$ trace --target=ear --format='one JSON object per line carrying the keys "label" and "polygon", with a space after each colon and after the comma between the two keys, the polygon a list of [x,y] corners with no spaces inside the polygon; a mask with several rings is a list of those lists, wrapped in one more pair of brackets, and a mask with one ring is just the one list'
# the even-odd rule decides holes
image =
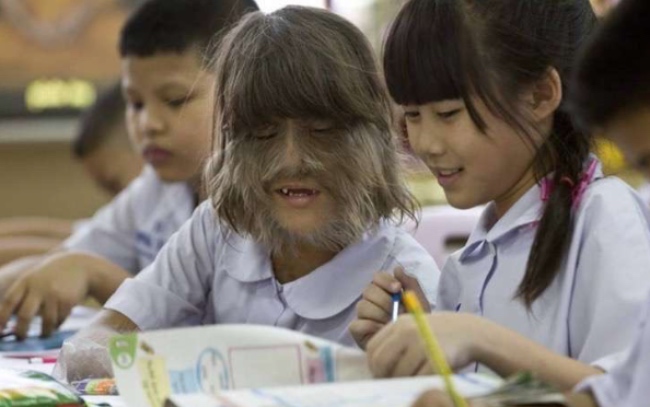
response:
{"label": "ear", "polygon": [[543,122],[551,119],[561,103],[563,96],[562,81],[556,69],[551,66],[543,76],[530,87],[524,97],[526,103],[529,111],[534,121]]}

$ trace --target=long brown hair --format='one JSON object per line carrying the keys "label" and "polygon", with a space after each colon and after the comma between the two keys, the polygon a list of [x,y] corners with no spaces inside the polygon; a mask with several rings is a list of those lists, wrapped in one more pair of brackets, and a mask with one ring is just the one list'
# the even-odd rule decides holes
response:
{"label": "long brown hair", "polygon": [[[362,233],[378,225],[381,219],[415,217],[417,206],[402,177],[391,113],[391,105],[370,46],[361,32],[345,19],[327,11],[305,7],[291,6],[267,15],[257,11],[248,15],[223,38],[216,56],[215,115],[215,145],[213,157],[205,173],[206,185],[218,218],[234,231],[251,236],[276,251],[294,239],[275,222],[267,203],[270,199],[268,187],[274,179],[288,176],[317,178],[335,199],[339,216],[320,232],[311,237],[312,243],[332,249],[340,249],[358,239]],[[282,159],[286,145],[279,140],[261,140],[254,136],[255,131],[279,119],[326,120],[335,127],[324,134],[303,134],[295,141],[301,163],[288,168]]]}

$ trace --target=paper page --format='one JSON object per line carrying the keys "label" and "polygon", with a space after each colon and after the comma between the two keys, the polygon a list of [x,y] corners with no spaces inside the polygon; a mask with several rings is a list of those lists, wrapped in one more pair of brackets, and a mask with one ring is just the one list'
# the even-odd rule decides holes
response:
{"label": "paper page", "polygon": [[[171,398],[167,406],[184,407],[342,407],[409,407],[417,398],[423,392],[430,389],[443,389],[443,383],[440,377],[431,376],[412,378],[324,384],[296,387],[282,387],[227,391],[215,398],[179,396]],[[477,374],[454,376],[454,382],[460,394],[466,397],[473,397],[487,394],[495,389],[503,382],[499,379]]]}
{"label": "paper page", "polygon": [[111,340],[110,351],[117,383],[121,395],[129,405],[146,406],[157,406],[171,394],[205,393],[216,394],[223,390],[260,387],[285,386],[353,380],[362,380],[371,378],[364,353],[357,349],[343,347],[339,344],[286,329],[267,326],[245,325],[215,325],[200,327],[136,333],[119,336]]}
{"label": "paper page", "polygon": [[[104,407],[108,406],[113,407],[128,407],[124,402],[120,396],[82,396],[82,397],[89,407],[100,406]],[[193,407],[199,407],[198,405]]]}

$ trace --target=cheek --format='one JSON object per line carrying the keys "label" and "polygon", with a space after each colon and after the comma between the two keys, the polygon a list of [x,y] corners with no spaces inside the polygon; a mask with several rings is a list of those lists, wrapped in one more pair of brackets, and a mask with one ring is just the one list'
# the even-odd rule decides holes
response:
{"label": "cheek", "polygon": [[179,137],[176,143],[182,147],[183,145],[190,153],[190,155],[197,156],[204,156],[209,153],[212,147],[212,142],[211,127],[195,122],[193,125],[191,122],[187,121],[186,125],[178,132]]}
{"label": "cheek", "polygon": [[133,145],[137,145],[142,139],[142,137],[138,131],[137,121],[137,117],[135,113],[128,113],[125,118],[126,128],[127,128],[128,136]]}
{"label": "cheek", "polygon": [[211,132],[214,121],[211,106],[204,100],[200,101],[196,101],[177,112],[176,121],[176,128],[180,130],[179,133],[183,133],[183,135],[193,140],[204,142],[205,139],[211,139]]}
{"label": "cheek", "polygon": [[409,146],[415,154],[420,155],[425,153],[424,149],[423,136],[420,125],[407,122],[404,127],[405,131],[404,137]]}

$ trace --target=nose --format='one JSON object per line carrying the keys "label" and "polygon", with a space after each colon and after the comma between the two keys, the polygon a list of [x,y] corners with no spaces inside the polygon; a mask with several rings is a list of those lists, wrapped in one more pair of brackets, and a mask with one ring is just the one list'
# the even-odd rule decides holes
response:
{"label": "nose", "polygon": [[284,128],[285,150],[284,154],[286,164],[293,166],[299,166],[301,162],[301,156],[300,151],[298,145],[298,138],[301,137],[301,132],[305,131],[299,127],[297,123],[292,120],[288,120],[285,124]]}
{"label": "nose", "polygon": [[141,132],[145,135],[149,137],[154,137],[160,134],[164,131],[166,126],[161,114],[156,108],[152,107],[146,107],[141,111],[139,119],[139,125]]}
{"label": "nose", "polygon": [[422,158],[438,156],[444,155],[446,151],[446,145],[443,134],[444,130],[442,129],[430,120],[423,118],[420,123],[414,124],[407,123],[407,136],[412,149],[416,154]]}

